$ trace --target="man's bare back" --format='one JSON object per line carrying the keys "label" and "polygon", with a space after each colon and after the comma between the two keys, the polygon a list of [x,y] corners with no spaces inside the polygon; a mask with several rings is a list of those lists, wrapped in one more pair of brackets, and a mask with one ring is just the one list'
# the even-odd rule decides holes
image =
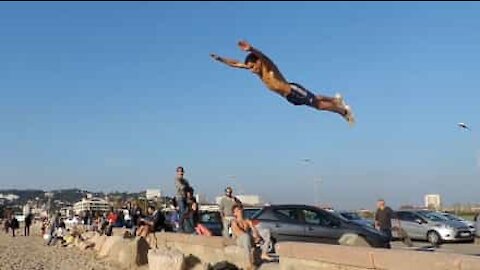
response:
{"label": "man's bare back", "polygon": [[282,74],[272,60],[271,60],[259,50],[255,48],[245,41],[240,41],[238,45],[240,49],[249,53],[246,58],[244,63],[237,60],[220,57],[214,54],[210,54],[212,58],[220,62],[235,68],[249,69],[253,73],[259,76],[262,81],[268,88],[284,97],[291,103],[295,105],[306,105],[321,110],[330,111],[339,114],[348,121],[349,125],[353,125],[355,121],[351,110],[349,106],[345,104],[342,97],[338,94],[335,98],[319,95],[315,95],[300,85],[295,83],[289,83]]}

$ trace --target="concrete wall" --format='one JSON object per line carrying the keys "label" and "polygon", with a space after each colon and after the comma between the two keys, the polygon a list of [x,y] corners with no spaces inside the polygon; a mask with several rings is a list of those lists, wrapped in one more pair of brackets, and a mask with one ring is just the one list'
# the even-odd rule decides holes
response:
{"label": "concrete wall", "polygon": [[219,262],[227,261],[235,265],[240,268],[246,268],[248,265],[248,255],[241,249],[236,246],[234,241],[232,240],[221,237],[212,237],[183,234],[169,233],[156,233],[155,235],[158,247],[174,249],[178,250],[188,258],[193,261],[198,261],[199,264],[209,264],[213,265]]}
{"label": "concrete wall", "polygon": [[277,248],[280,258],[280,270],[308,270],[312,269],[321,270],[365,270],[370,269],[391,270],[480,270],[480,257],[452,254],[423,252],[417,251],[377,249],[372,248],[329,245],[302,243],[284,242],[279,244]]}
{"label": "concrete wall", "polygon": [[[94,242],[98,258],[106,259],[132,269],[148,265],[149,270],[165,269],[161,266],[170,263],[172,270],[199,269],[207,269],[205,265],[226,261],[242,269],[246,269],[248,265],[248,258],[246,253],[235,245],[234,241],[220,237],[211,237],[169,233],[156,233],[145,240],[140,238],[126,239],[120,236],[109,237],[92,234],[83,234],[89,238],[87,242]],[[401,250],[376,249],[367,247],[358,247],[291,242],[283,242],[277,245],[277,250],[280,257],[280,263],[276,265],[269,264],[268,269],[295,270],[430,270],[480,270],[480,257],[441,253]],[[148,260],[152,260],[151,265]]]}

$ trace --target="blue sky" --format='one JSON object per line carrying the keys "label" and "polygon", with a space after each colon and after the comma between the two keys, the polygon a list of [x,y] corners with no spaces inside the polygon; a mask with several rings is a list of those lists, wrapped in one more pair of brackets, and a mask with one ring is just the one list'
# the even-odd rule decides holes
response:
{"label": "blue sky", "polygon": [[[394,207],[404,203],[420,204],[425,193],[441,193],[446,204],[478,201],[480,167],[476,156],[480,155],[478,107],[480,62],[479,3],[427,2],[365,3],[257,2],[245,3],[207,2],[203,3],[127,2],[16,3],[0,2],[0,123],[0,184],[5,188],[61,188],[76,187],[103,191],[158,188],[172,194],[174,170],[178,164],[185,166],[188,177],[198,191],[213,199],[227,184],[246,193],[258,193],[271,202],[313,203],[315,196],[313,179],[322,179],[316,197],[339,208],[374,207],[376,198],[383,197]],[[239,39],[245,39],[272,57],[289,81],[299,82],[314,92],[330,95],[340,91],[353,108],[359,123],[352,129],[338,116],[304,107],[295,107],[266,89],[256,77],[246,71],[230,69],[210,60],[209,53],[241,59],[246,55],[235,46]],[[472,132],[463,132],[455,126],[461,121],[471,124]],[[305,158],[312,159],[311,163],[301,162]]]}

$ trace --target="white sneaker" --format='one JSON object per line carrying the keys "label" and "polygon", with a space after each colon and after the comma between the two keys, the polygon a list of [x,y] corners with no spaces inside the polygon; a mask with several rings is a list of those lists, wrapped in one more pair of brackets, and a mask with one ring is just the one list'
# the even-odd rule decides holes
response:
{"label": "white sneaker", "polygon": [[346,113],[343,117],[348,123],[352,128],[355,124],[355,118],[353,113],[350,107],[351,106],[346,105],[345,107]]}

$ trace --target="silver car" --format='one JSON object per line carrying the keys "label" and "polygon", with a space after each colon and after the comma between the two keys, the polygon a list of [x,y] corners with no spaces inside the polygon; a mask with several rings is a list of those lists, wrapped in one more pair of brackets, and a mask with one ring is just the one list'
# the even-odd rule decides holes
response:
{"label": "silver car", "polygon": [[472,233],[473,234],[475,234],[476,231],[475,226],[475,222],[462,218],[453,214],[448,213],[444,212],[440,212],[438,213],[450,220],[457,221],[461,222],[467,225]]}
{"label": "silver car", "polygon": [[[404,210],[395,212],[396,218],[392,222],[392,226],[400,226],[408,235],[410,239],[426,240],[435,245],[445,242],[468,240],[473,240],[474,235],[470,230],[468,226],[461,222],[449,220],[440,214],[433,211],[421,210]],[[393,236],[398,237],[396,230],[393,231]]]}
{"label": "silver car", "polygon": [[386,248],[390,248],[390,239],[383,234],[371,227],[352,222],[340,216],[314,206],[302,205],[270,205],[264,207],[252,217],[252,223],[259,228],[268,229],[271,234],[271,242],[275,243],[283,241],[315,242],[327,244],[340,244],[339,240],[346,234],[355,234],[361,237],[373,247]]}

